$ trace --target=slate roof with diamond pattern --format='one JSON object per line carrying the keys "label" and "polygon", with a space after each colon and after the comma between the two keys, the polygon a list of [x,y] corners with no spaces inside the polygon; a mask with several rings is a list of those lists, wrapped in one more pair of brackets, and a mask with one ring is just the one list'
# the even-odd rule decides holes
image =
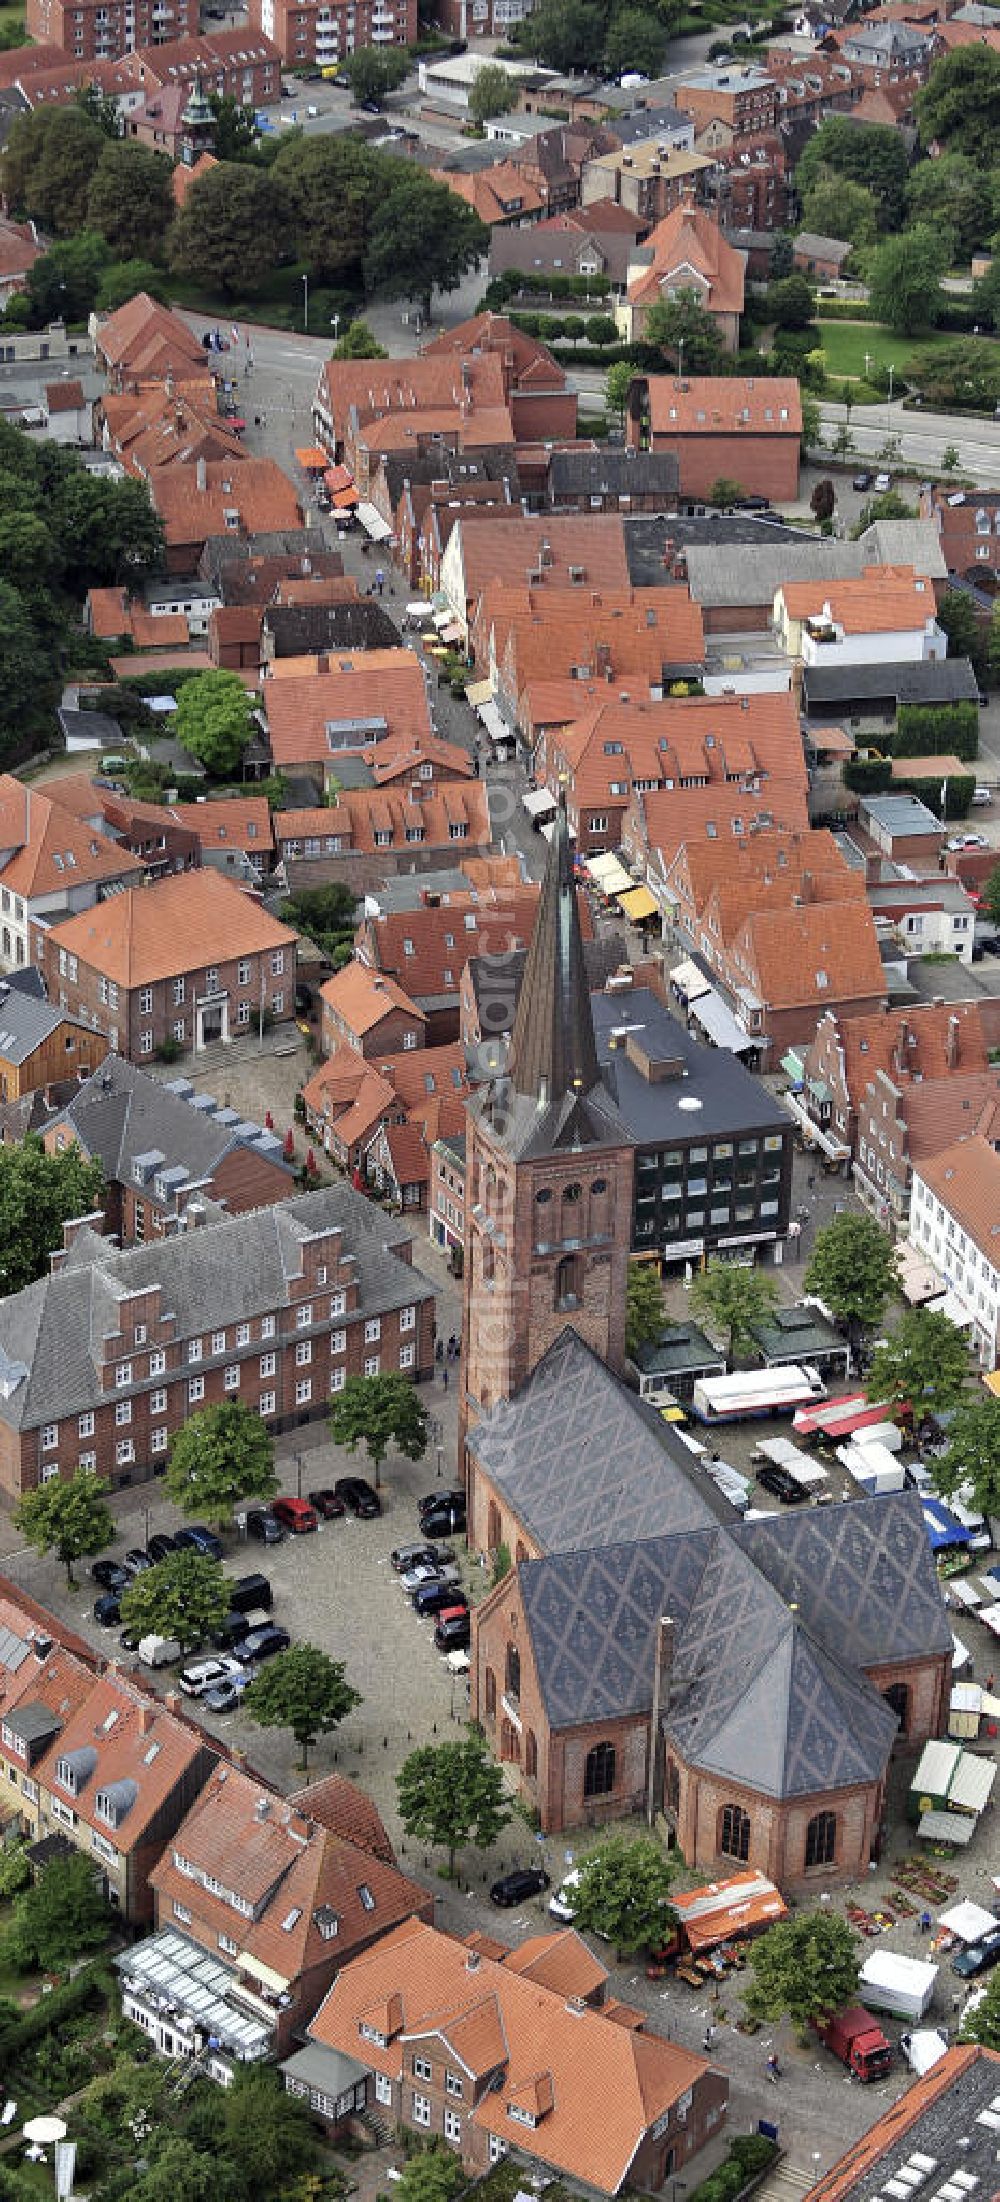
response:
{"label": "slate roof with diamond pattern", "polygon": [[662,1729],[686,1761],[779,1798],[832,1790],[881,1778],[896,1734],[896,1719],[862,1669],[948,1651],[950,1634],[916,1493],[904,1492],[797,1515],[743,1523],[699,1471],[666,1425],[619,1382],[571,1329],[566,1329],[517,1393],[469,1433],[476,1460],[546,1555],[519,1568],[527,1629],[548,1721],[556,1730],[650,1709],[657,1624],[668,1613],[676,1630]]}

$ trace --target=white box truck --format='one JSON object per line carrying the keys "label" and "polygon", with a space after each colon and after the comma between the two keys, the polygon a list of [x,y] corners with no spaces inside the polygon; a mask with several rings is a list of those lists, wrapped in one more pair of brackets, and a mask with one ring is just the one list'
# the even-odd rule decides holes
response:
{"label": "white box truck", "polygon": [[861,1968],[859,1982],[859,1995],[866,2008],[883,2012],[918,2025],[932,2001],[938,1976],[938,1966],[927,1962],[911,1959],[889,1950],[871,1953]]}
{"label": "white box truck", "polygon": [[155,1668],[176,1663],[181,1657],[181,1647],[178,1641],[155,1634],[150,1634],[140,1639],[138,1646],[138,1657],[142,1664]]}

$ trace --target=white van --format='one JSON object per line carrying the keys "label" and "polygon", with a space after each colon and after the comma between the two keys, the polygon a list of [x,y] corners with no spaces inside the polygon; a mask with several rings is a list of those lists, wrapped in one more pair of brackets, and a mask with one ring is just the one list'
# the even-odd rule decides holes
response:
{"label": "white van", "polygon": [[568,1873],[559,1887],[550,1898],[548,1907],[550,1915],[564,1924],[571,1924],[575,1917],[574,1894],[579,1885],[580,1878],[579,1869],[574,1869]]}
{"label": "white van", "polygon": [[154,1634],[150,1634],[140,1639],[138,1646],[138,1656],[141,1663],[152,1668],[157,1668],[175,1663],[181,1656],[181,1647],[179,1641]]}

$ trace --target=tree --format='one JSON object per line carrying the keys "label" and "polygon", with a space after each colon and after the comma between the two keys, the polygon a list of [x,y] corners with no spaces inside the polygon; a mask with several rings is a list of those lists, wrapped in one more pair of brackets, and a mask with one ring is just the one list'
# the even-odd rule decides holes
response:
{"label": "tree", "polygon": [[1000,157],[1000,56],[986,45],[972,44],[948,52],[938,60],[914,104],[921,144],[925,147],[942,146],[951,154],[966,154],[969,160],[987,170],[994,170]]}
{"label": "tree", "polygon": [[256,2202],[281,2202],[289,2191],[288,2183],[313,2165],[317,2150],[307,2103],[287,2093],[276,2070],[259,2064],[239,2066],[232,2085],[224,2090],[221,2107],[222,2155],[231,2160],[248,2195]]}
{"label": "tree", "polygon": [[902,234],[886,239],[874,254],[869,273],[869,300],[875,318],[888,324],[898,334],[916,334],[937,324],[944,303],[939,284],[952,258],[952,233],[921,224]]}
{"label": "tree", "polygon": [[465,2182],[461,2161],[449,2147],[439,2141],[407,2158],[396,2191],[399,2202],[451,2202]]}
{"label": "tree", "polygon": [[585,331],[588,343],[600,349],[604,349],[614,343],[618,334],[616,323],[610,314],[597,314],[587,318]]}
{"label": "tree", "polygon": [[258,141],[252,113],[242,106],[229,94],[222,95],[216,92],[207,95],[215,120],[213,154],[218,161],[227,163],[245,161],[255,153]]}
{"label": "tree", "polygon": [[575,1927],[588,1930],[608,1938],[623,1957],[659,1947],[667,1940],[675,1916],[668,1903],[673,1870],[665,1852],[655,1837],[620,1834],[609,1837],[578,1861],[579,1881],[572,1897]]}
{"label": "tree", "polygon": [[97,84],[91,82],[78,88],[75,98],[75,104],[98,125],[106,138],[110,140],[122,139],[123,131],[123,117],[114,97],[101,91]]}
{"label": "tree", "polygon": [[796,273],[770,284],[766,298],[766,311],[768,319],[777,327],[788,330],[807,330],[813,322],[815,307],[815,297],[811,286],[804,275]]}
{"label": "tree", "polygon": [[808,394],[805,389],[800,389],[800,404],[802,420],[802,432],[799,446],[804,457],[823,449],[824,440],[822,433],[820,409],[817,401]]}
{"label": "tree", "polygon": [[613,363],[608,369],[606,379],[607,404],[623,417],[628,405],[631,388],[635,375],[635,367],[628,359]]}
{"label": "tree", "polygon": [[469,94],[468,109],[470,120],[481,127],[489,118],[509,113],[516,103],[518,86],[509,71],[498,63],[486,63],[478,69]]}
{"label": "tree", "polygon": [[964,2011],[960,2025],[960,2039],[965,2042],[975,2042],[992,2051],[1000,2051],[1000,1974],[993,1972],[988,1975],[987,1983],[980,1999]]}
{"label": "tree", "polygon": [[384,348],[379,343],[368,324],[362,319],[353,319],[336,344],[332,356],[339,359],[384,358],[388,356]]}
{"label": "tree", "polygon": [[348,1376],[342,1390],[332,1398],[330,1422],[334,1442],[353,1453],[360,1442],[365,1445],[379,1485],[379,1471],[392,1443],[409,1460],[416,1461],[425,1457],[428,1438],[427,1410],[412,1383],[399,1373],[389,1372],[373,1376]]}
{"label": "tree", "polygon": [[690,1292],[690,1303],[694,1311],[705,1316],[727,1339],[727,1366],[732,1369],[739,1347],[752,1342],[755,1329],[769,1319],[777,1305],[778,1293],[773,1279],[761,1270],[732,1263],[710,1261],[707,1268],[693,1279]]}
{"label": "tree", "polygon": [[844,1213],[818,1231],[804,1281],[806,1291],[820,1297],[836,1319],[847,1324],[852,1344],[856,1346],[863,1330],[880,1324],[888,1299],[897,1286],[896,1255],[890,1240],[870,1216]]}
{"label": "tree", "polygon": [[56,1856],[42,1869],[33,1885],[15,1899],[12,1921],[2,1942],[4,1959],[18,1971],[65,1969],[74,1959],[104,1943],[113,1917],[103,1894],[94,1861],[80,1851],[68,1856]]}
{"label": "tree", "polygon": [[306,265],[315,279],[340,280],[360,286],[365,251],[379,198],[402,164],[347,134],[291,138],[279,147],[273,174],[284,207],[295,256]]}
{"label": "tree", "polygon": [[977,655],[981,644],[980,628],[972,597],[961,590],[948,589],[943,596],[936,612],[937,621],[948,637],[948,657],[972,658]]}
{"label": "tree", "polygon": [[665,1320],[662,1283],[657,1267],[650,1263],[630,1260],[627,1275],[626,1300],[626,1350],[632,1356],[641,1345],[657,1341],[662,1334]]}
{"label": "tree", "polygon": [[991,1397],[965,1398],[957,1405],[948,1430],[948,1451],[934,1463],[934,1482],[943,1497],[950,1497],[964,1484],[970,1488],[973,1506],[989,1521],[1000,1515],[1000,1402]]}
{"label": "tree", "polygon": [[725,511],[730,510],[744,495],[743,485],[738,481],[728,477],[720,476],[714,480],[705,493],[707,502]]}
{"label": "tree", "polygon": [[169,260],[174,271],[224,295],[256,291],[290,255],[285,202],[277,178],[278,162],[270,172],[243,163],[220,163],[196,176],[173,223],[169,239]]}
{"label": "tree", "polygon": [[155,2151],[143,2172],[129,2184],[129,2202],[220,2202],[219,2189],[220,2164],[218,2154],[209,2155],[201,2152],[182,2135],[169,2133],[169,2128],[154,2128],[156,2139]]}
{"label": "tree", "polygon": [[104,1189],[104,1172],[100,1160],[87,1161],[75,1143],[60,1153],[47,1154],[38,1134],[30,1134],[18,1145],[0,1145],[0,1293],[16,1293],[48,1272],[50,1254],[63,1246],[63,1222],[93,1213],[101,1205]]}
{"label": "tree", "polygon": [[230,778],[238,769],[255,727],[254,705],[242,681],[235,673],[219,669],[196,675],[180,688],[173,729],[178,740],[215,778]]}
{"label": "tree", "polygon": [[173,1437],[165,1479],[166,1495],[186,1513],[225,1528],[230,1523],[233,1507],[244,1500],[265,1501],[273,1497],[277,1489],[272,1440],[259,1416],[240,1402],[227,1400],[192,1415]]}
{"label": "tree", "polygon": [[811,2021],[834,2014],[856,1996],[858,1980],[858,1939],[846,1921],[831,1912],[813,1910],[780,1922],[751,1943],[749,1955],[752,1976],[744,2001],[750,2016],[775,2023],[787,2014],[796,2027],[805,2028]]}
{"label": "tree", "polygon": [[[925,351],[914,351],[907,362],[906,380],[929,404],[946,411],[958,406],[991,411],[1000,398],[1000,359],[997,345],[989,339],[970,337],[947,341],[939,340]],[[980,304],[976,305],[984,319],[992,319],[992,313]]]}
{"label": "tree", "polygon": [[101,125],[76,105],[38,108],[15,118],[0,164],[0,183],[13,208],[36,218],[56,236],[73,236],[85,227],[89,185],[107,141]]}
{"label": "tree", "polygon": [[15,1507],[15,1524],[31,1545],[43,1552],[51,1552],[65,1566],[67,1586],[75,1587],[74,1564],[79,1558],[92,1556],[107,1548],[116,1535],[115,1519],[105,1501],[109,1486],[89,1470],[78,1468],[72,1478],[65,1481],[55,1478],[24,1493]]}
{"label": "tree", "polygon": [[848,242],[856,249],[871,245],[878,234],[880,207],[874,193],[863,184],[851,182],[847,177],[830,168],[817,170],[814,180],[802,199],[803,225],[813,234],[836,237]]}
{"label": "tree", "polygon": [[993,196],[990,177],[974,160],[959,152],[952,152],[933,159],[924,159],[911,173],[906,192],[907,215],[910,221],[949,229],[954,233],[958,252],[963,260],[988,239],[994,227]]}
{"label": "tree", "polygon": [[666,43],[666,32],[663,24],[655,15],[640,7],[627,6],[611,16],[604,47],[604,68],[609,79],[634,70],[654,80],[661,71]]}
{"label": "tree", "polygon": [[[71,556],[76,587],[82,592],[86,587],[111,585],[127,581],[136,584],[159,569],[163,560],[163,528],[150,502],[145,482],[132,479],[117,482],[90,475],[73,453],[68,455],[73,463],[54,489],[48,524]],[[41,485],[47,489],[43,472]]]}
{"label": "tree", "polygon": [[962,1335],[944,1314],[915,1308],[903,1314],[887,1342],[876,1350],[871,1363],[868,1388],[872,1397],[911,1406],[915,1420],[952,1409],[960,1401],[968,1376],[968,1347]]}
{"label": "tree", "polygon": [[360,1694],[346,1681],[344,1663],[332,1659],[314,1646],[299,1643],[276,1655],[252,1683],[243,1702],[251,1717],[262,1727],[289,1727],[301,1749],[301,1769],[306,1768],[309,1748],[321,1734],[331,1733],[361,1701]]}
{"label": "tree", "polygon": [[699,303],[693,293],[683,292],[672,300],[655,302],[646,313],[643,340],[648,346],[661,348],[676,365],[682,353],[685,370],[693,374],[711,374],[719,371],[724,352],[723,342],[716,322]]}
{"label": "tree", "polygon": [[[814,186],[829,175],[845,179],[870,191],[879,209],[879,226],[885,230],[896,228],[901,217],[910,163],[905,143],[895,128],[874,124],[857,124],[840,115],[828,116],[808,142],[795,171],[796,188],[801,200],[807,204]],[[832,235],[845,236],[843,227],[834,227]]]}
{"label": "tree", "polygon": [[1000,928],[1000,866],[989,873],[982,892],[982,901],[992,923]]}
{"label": "tree", "polygon": [[358,103],[381,101],[402,85],[411,65],[408,51],[394,46],[376,47],[360,47],[342,60],[341,68],[349,79],[353,99]]}
{"label": "tree", "polygon": [[941,466],[946,473],[952,473],[960,466],[960,451],[954,443],[948,443],[942,451]]}
{"label": "tree", "polygon": [[810,507],[815,517],[821,523],[831,521],[836,505],[836,492],[832,480],[826,478],[821,480],[815,485],[810,498]]}
{"label": "tree", "polygon": [[[21,594],[4,579],[0,579],[0,662],[4,668],[2,714],[0,718],[0,761],[25,737],[42,739],[59,695],[59,674]],[[0,1152],[0,1282],[4,1291],[11,1289],[4,1276],[4,1251],[6,1240],[3,1218],[4,1161],[8,1152],[15,1153],[19,1150],[2,1148]]]}
{"label": "tree", "polygon": [[409,1754],[396,1778],[399,1815],[406,1834],[448,1851],[448,1877],[453,1879],[457,1850],[471,1842],[481,1849],[489,1849],[512,1817],[505,1795],[502,1769],[490,1756],[484,1738],[471,1730],[463,1741],[424,1746]]}
{"label": "tree", "polygon": [[841,423],[837,427],[831,442],[831,451],[833,456],[846,460],[856,449],[855,439],[847,423]]}
{"label": "tree", "polygon": [[162,303],[166,303],[169,295],[167,280],[163,270],[143,259],[132,259],[104,268],[100,280],[96,303],[98,312],[111,314],[142,292]]}
{"label": "tree", "polygon": [[587,67],[603,44],[605,20],[603,7],[592,0],[540,0],[539,7],[516,27],[517,42],[538,61],[562,74]]}
{"label": "tree", "polygon": [[88,225],[103,236],[118,258],[156,257],[160,254],[168,227],[176,211],[172,190],[172,166],[169,158],[132,139],[107,140],[89,185],[87,205]]}
{"label": "tree", "polygon": [[29,319],[34,326],[42,327],[52,320],[83,321],[93,308],[110,258],[109,248],[104,239],[92,231],[84,230],[77,236],[54,245],[29,270],[26,293],[29,304]]}
{"label": "tree", "polygon": [[995,331],[1000,330],[1000,254],[993,259],[986,273],[973,287],[973,307],[981,321],[986,321]]}
{"label": "tree", "polygon": [[576,315],[565,315],[557,323],[558,334],[565,340],[577,345],[586,334],[586,323],[583,317]]}
{"label": "tree", "polygon": [[390,163],[399,173],[378,203],[371,220],[364,262],[365,290],[387,298],[416,297],[421,300],[425,321],[430,319],[433,290],[454,290],[464,275],[486,255],[490,232],[471,208],[447,187],[405,161]]}
{"label": "tree", "polygon": [[154,1634],[177,1641],[183,1653],[197,1647],[217,1633],[230,1609],[229,1586],[218,1560],[186,1549],[172,1553],[133,1579],[121,1594],[120,1605],[123,1624],[143,1636]]}

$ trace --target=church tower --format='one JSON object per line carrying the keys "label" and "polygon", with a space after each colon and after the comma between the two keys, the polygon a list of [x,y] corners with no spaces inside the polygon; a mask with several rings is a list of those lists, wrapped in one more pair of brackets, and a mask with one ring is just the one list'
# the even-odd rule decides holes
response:
{"label": "church tower", "polygon": [[560,803],[504,1070],[468,1105],[464,1267],[464,1353],[460,1424],[461,1460],[467,1426],[521,1385],[564,1327],[571,1324],[599,1356],[619,1373],[624,1367],[626,1280],[630,1245],[634,1156],[630,1132],[601,1079],[596,1050],[565,805]]}
{"label": "church tower", "polygon": [[181,140],[181,161],[186,166],[193,167],[203,154],[213,150],[216,134],[216,117],[205,93],[199,70],[180,118]]}

